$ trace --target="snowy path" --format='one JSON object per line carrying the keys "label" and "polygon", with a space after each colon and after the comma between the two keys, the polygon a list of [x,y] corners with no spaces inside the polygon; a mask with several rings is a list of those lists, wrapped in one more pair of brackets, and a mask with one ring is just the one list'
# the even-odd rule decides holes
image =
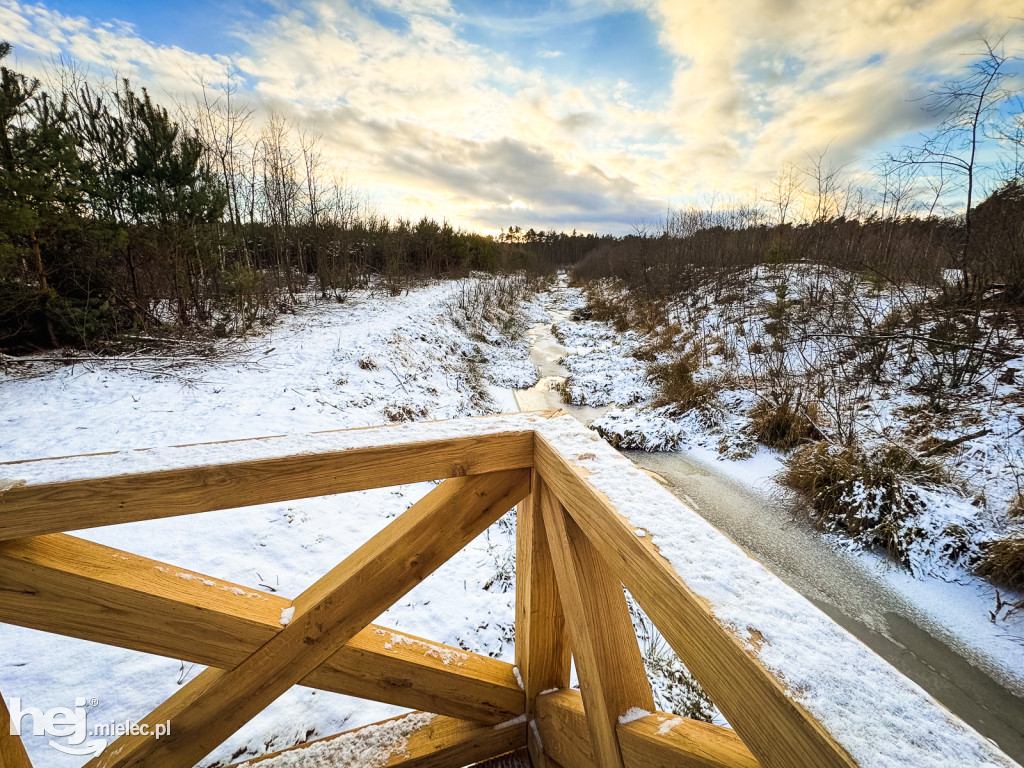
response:
{"label": "snowy path", "polygon": [[[991,588],[976,580],[963,586],[932,579],[918,580],[870,555],[837,551],[807,524],[797,521],[775,483],[765,482],[764,461],[747,464],[739,477],[728,474],[734,463],[717,461],[713,452],[696,448],[690,451],[665,453],[623,452],[636,464],[656,475],[670,490],[851,633],[1020,762],[1024,762],[1024,649],[1021,637],[988,621],[986,610],[991,603]],[[533,388],[515,393],[521,409],[561,407],[586,424],[611,408],[565,405],[555,386],[569,373],[558,361],[565,354],[585,356],[590,348],[569,350],[553,336],[550,324],[538,324],[529,332],[534,342],[531,358],[544,377]],[[581,302],[570,289],[551,293],[546,308],[556,323],[568,318],[567,306]]]}

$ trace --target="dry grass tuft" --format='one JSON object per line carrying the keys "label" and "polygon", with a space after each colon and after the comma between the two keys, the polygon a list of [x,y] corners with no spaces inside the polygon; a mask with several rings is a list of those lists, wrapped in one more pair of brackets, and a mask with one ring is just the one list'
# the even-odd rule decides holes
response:
{"label": "dry grass tuft", "polygon": [[773,403],[765,399],[760,399],[750,411],[748,429],[757,440],[768,447],[780,450],[790,450],[804,443],[814,440],[820,440],[822,435],[814,424],[818,417],[817,405],[813,402],[802,403],[800,396],[787,393]]}
{"label": "dry grass tuft", "polygon": [[703,408],[709,406],[717,399],[717,395],[724,385],[722,379],[695,380],[695,373],[699,370],[700,348],[695,346],[675,360],[650,366],[648,374],[656,386],[655,407],[671,406],[684,412],[694,408]]}
{"label": "dry grass tuft", "polygon": [[587,296],[587,305],[585,309],[574,312],[571,318],[575,320],[593,320],[612,323],[616,331],[621,333],[631,329],[644,333],[650,333],[668,323],[667,306],[661,299],[646,299],[623,289],[598,283],[592,283],[586,286]]}
{"label": "dry grass tuft", "polygon": [[642,343],[633,351],[632,356],[636,359],[646,362],[654,362],[658,356],[669,352],[678,344],[685,344],[688,338],[676,340],[682,333],[682,327],[677,323],[672,323],[666,326],[661,326],[646,336]]}
{"label": "dry grass tuft", "polygon": [[984,545],[984,553],[982,559],[977,568],[977,573],[994,581],[1014,589],[1024,589],[1024,537],[1014,537],[994,541]]}
{"label": "dry grass tuft", "polygon": [[841,530],[867,545],[881,547],[902,564],[909,565],[909,547],[922,532],[914,526],[913,519],[924,509],[924,503],[912,484],[939,483],[946,478],[938,464],[915,458],[905,451],[892,447],[867,450],[856,447],[840,447],[822,441],[801,447],[790,457],[780,478],[781,482],[805,496],[814,509],[817,526],[828,531]]}

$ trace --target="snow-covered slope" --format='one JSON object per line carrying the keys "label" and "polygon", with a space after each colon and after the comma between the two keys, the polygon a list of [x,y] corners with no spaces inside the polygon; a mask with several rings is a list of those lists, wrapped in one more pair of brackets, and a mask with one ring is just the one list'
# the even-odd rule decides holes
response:
{"label": "snow-covered slope", "polygon": [[[296,433],[513,410],[507,387],[532,385],[535,375],[521,331],[536,307],[525,305],[514,318],[495,310],[505,328],[497,329],[481,318],[456,324],[461,283],[437,283],[395,298],[362,297],[345,304],[313,304],[283,318],[268,334],[244,342],[223,343],[217,360],[186,365],[149,360],[132,364],[99,362],[53,369],[36,375],[14,370],[0,381],[0,462],[115,450]],[[85,538],[289,598],[299,593],[433,487],[428,483],[89,530],[80,534]],[[172,660],[4,625],[0,629],[0,690],[8,700],[19,697],[23,708],[74,707],[77,696],[86,698],[89,726],[139,720],[202,668]],[[514,547],[513,523],[502,520],[380,617],[379,623],[440,642],[511,661],[514,614],[511,563]],[[399,714],[398,708],[299,687],[288,692],[212,754],[205,764],[238,760]],[[47,735],[24,739],[36,768],[73,768],[86,760],[49,747]],[[520,341],[501,340],[510,327]]]}

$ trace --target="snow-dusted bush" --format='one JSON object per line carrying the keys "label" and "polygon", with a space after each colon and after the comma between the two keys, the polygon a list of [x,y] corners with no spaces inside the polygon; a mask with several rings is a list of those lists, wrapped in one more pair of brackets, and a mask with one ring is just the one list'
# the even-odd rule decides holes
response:
{"label": "snow-dusted bush", "polygon": [[626,450],[663,451],[673,451],[679,448],[684,432],[683,427],[672,419],[665,409],[650,411],[632,408],[623,410],[613,409],[589,425],[614,447]]}
{"label": "snow-dusted bush", "polygon": [[926,529],[924,485],[938,482],[943,475],[936,465],[917,459],[896,448],[866,448],[836,446],[823,441],[799,448],[789,459],[780,479],[782,483],[803,494],[813,506],[816,524],[826,531],[842,531],[864,545],[881,547],[904,566],[913,566],[911,552],[918,540],[931,537]]}
{"label": "snow-dusted bush", "polygon": [[718,453],[722,458],[730,460],[744,460],[755,456],[758,450],[757,442],[743,430],[729,431],[721,437],[716,446]]}

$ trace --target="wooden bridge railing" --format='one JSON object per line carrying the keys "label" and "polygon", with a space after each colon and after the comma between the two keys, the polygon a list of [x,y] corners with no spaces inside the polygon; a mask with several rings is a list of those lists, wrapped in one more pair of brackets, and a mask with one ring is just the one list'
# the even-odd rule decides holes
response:
{"label": "wooden bridge railing", "polygon": [[[703,768],[851,768],[855,766],[1013,766],[1010,760],[813,608],[590,432],[559,413],[537,413],[0,464],[0,621],[202,664],[208,668],[139,722],[171,723],[166,737],[122,736],[86,765],[90,768],[189,768],[296,683],[423,711],[298,747],[287,756],[341,754],[361,740],[378,745],[379,766],[463,766],[527,746],[534,766],[695,766]],[[65,531],[436,479],[443,482],[292,601],[67,535]],[[515,666],[369,623],[515,505],[517,514]],[[656,713],[622,588],[627,588],[730,722],[727,728]],[[29,758],[0,699],[0,767],[30,768]],[[576,663],[581,691],[569,689],[570,658]],[[251,761],[273,768],[275,755]]]}

